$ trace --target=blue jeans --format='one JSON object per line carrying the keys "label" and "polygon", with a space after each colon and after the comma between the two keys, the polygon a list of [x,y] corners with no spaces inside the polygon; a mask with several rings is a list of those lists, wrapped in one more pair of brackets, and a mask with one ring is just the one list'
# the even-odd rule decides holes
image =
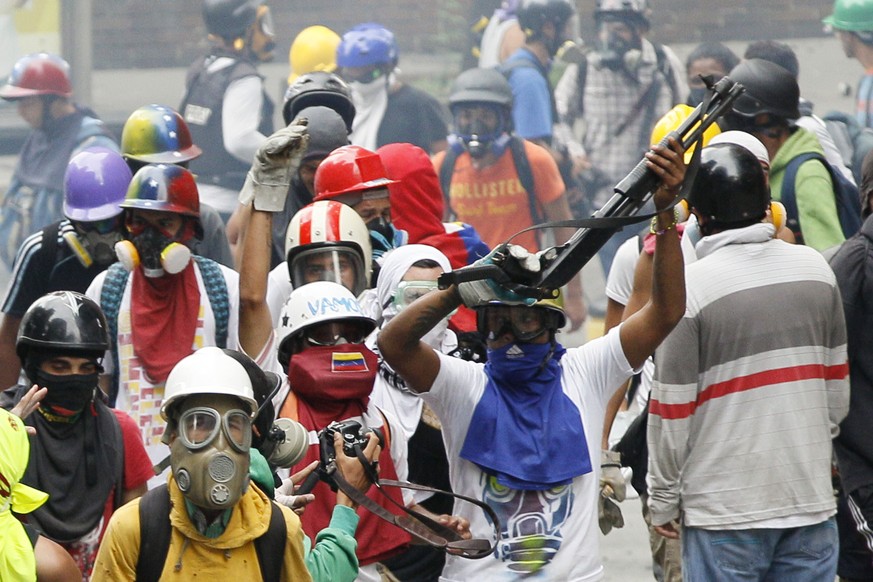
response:
{"label": "blue jeans", "polygon": [[688,582],[829,582],[835,580],[839,545],[835,519],[831,518],[813,526],[784,529],[709,530],[683,526],[681,536],[683,581]]}

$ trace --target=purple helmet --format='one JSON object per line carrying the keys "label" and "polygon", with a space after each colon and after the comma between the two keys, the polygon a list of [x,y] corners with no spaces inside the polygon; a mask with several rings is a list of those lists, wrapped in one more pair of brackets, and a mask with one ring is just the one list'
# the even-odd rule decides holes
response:
{"label": "purple helmet", "polygon": [[344,34],[337,49],[337,66],[342,67],[361,67],[386,64],[393,66],[398,63],[398,50],[394,35],[390,30],[377,23],[364,23],[354,27]]}
{"label": "purple helmet", "polygon": [[119,215],[122,211],[120,204],[125,198],[132,175],[128,165],[119,153],[103,147],[93,147],[76,154],[70,161],[65,172],[63,213],[66,217],[74,221],[92,222],[99,221]]}

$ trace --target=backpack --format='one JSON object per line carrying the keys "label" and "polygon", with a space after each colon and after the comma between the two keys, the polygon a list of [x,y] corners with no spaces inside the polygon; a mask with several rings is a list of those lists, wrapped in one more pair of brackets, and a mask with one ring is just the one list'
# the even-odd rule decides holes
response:
{"label": "backpack", "polygon": [[[100,304],[107,321],[110,343],[114,366],[110,391],[108,396],[110,405],[114,408],[119,386],[119,364],[117,344],[118,334],[118,316],[123,293],[130,273],[119,263],[115,263],[109,267],[101,291]],[[192,255],[200,270],[206,292],[215,317],[216,333],[216,345],[221,348],[225,348],[227,343],[230,308],[227,284],[219,265],[210,259],[197,255]]]}
{"label": "backpack", "polygon": [[[172,530],[170,520],[171,505],[169,491],[165,483],[149,491],[141,498],[139,509],[140,531],[140,549],[136,565],[136,582],[158,582],[166,561],[171,539]],[[283,513],[272,500],[269,526],[266,532],[254,541],[262,579],[266,582],[279,582],[282,573],[283,559],[287,537],[287,530]]]}
{"label": "backpack", "polygon": [[[532,169],[525,150],[523,139],[512,134],[508,143],[519,181],[527,194],[532,219],[535,225],[542,222],[542,217],[538,207],[535,194],[536,190]],[[447,149],[439,171],[439,180],[445,203],[451,214],[455,219],[457,216],[450,206],[450,187],[456,162],[460,152],[455,148],[451,147]]]}
{"label": "backpack", "polygon": [[819,153],[808,152],[795,157],[787,164],[781,190],[781,203],[785,206],[788,218],[787,225],[796,235],[798,244],[803,242],[795,189],[796,175],[799,168],[803,163],[809,160],[818,160],[829,172],[833,185],[838,217],[844,237],[849,238],[859,230],[862,223],[859,192],[858,188],[849,181],[840,171],[835,168]]}
{"label": "backpack", "polygon": [[862,184],[862,167],[864,158],[873,148],[873,129],[862,126],[854,116],[839,111],[831,111],[822,118],[829,133],[833,139],[840,153],[844,163],[851,170],[857,184]]}

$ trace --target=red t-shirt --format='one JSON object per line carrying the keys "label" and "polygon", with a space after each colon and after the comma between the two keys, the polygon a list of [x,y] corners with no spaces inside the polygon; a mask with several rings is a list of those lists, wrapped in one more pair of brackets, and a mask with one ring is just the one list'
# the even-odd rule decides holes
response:
{"label": "red t-shirt", "polygon": [[[477,170],[472,166],[469,152],[463,152],[456,160],[450,187],[450,205],[458,220],[472,225],[488,246],[492,248],[505,241],[515,233],[533,224],[528,196],[519,179],[511,152],[508,147],[494,164]],[[565,190],[557,165],[549,152],[540,146],[526,141],[524,147],[533,175],[539,212],[543,219],[543,206],[558,199]],[[539,250],[535,232],[528,232],[513,240],[513,244],[519,244],[531,251]],[[438,174],[445,155],[442,151],[433,158],[434,165]]]}
{"label": "red t-shirt", "polygon": [[[126,413],[112,408],[120,427],[123,440],[124,454],[123,489],[128,490],[135,489],[145,484],[154,474],[151,462],[144,448],[139,429],[131,418]],[[61,544],[74,559],[82,572],[85,581],[90,577],[100,543],[111,516],[114,512],[115,490],[114,487],[106,501],[103,517],[99,525],[99,531],[95,537],[92,533],[75,542]]]}

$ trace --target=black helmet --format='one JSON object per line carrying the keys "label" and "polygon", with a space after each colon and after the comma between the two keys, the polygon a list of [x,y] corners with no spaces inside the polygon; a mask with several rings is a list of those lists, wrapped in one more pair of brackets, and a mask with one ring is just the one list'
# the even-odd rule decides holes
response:
{"label": "black helmet", "polygon": [[797,120],[800,116],[798,106],[800,93],[797,79],[783,67],[762,59],[749,59],[742,62],[729,73],[729,78],[745,86],[745,92],[733,103],[733,113],[749,118],[766,113],[787,120]]}
{"label": "black helmet", "polygon": [[512,90],[505,76],[495,68],[473,68],[462,72],[455,80],[452,85],[449,97],[449,107],[465,103],[485,103],[498,105],[509,109],[512,105],[513,97]]}
{"label": "black helmet", "polygon": [[574,5],[568,0],[523,0],[517,11],[518,21],[523,31],[529,36],[538,34],[546,22],[553,22],[559,30],[563,27],[564,23],[574,15],[575,11]]}
{"label": "black helmet", "polygon": [[324,106],[335,110],[343,119],[349,132],[351,132],[352,124],[356,111],[352,99],[351,90],[348,84],[335,74],[323,71],[316,71],[301,75],[287,89],[284,98],[283,115],[286,125],[291,123],[302,109],[314,106]]}
{"label": "black helmet", "polygon": [[756,156],[747,149],[735,144],[721,143],[716,145],[706,147],[702,150],[700,164],[689,198],[690,206],[707,219],[720,224],[732,224],[757,221],[763,218],[770,203],[770,195],[763,169]]}
{"label": "black helmet", "polygon": [[109,346],[106,320],[102,311],[96,302],[81,293],[69,291],[57,291],[45,295],[34,301],[24,314],[19,327],[16,344],[16,352],[24,365],[31,348],[69,352],[85,353],[91,355],[102,356]]}
{"label": "black helmet", "polygon": [[208,33],[227,39],[234,39],[244,36],[249,27],[255,22],[258,8],[261,4],[262,0],[204,0],[202,8],[203,17]]}
{"label": "black helmet", "polygon": [[249,377],[258,407],[252,426],[257,430],[257,434],[253,435],[252,445],[259,449],[269,432],[275,416],[274,407],[271,400],[281,386],[282,381],[281,377],[274,373],[264,371],[248,356],[238,351],[226,348],[221,350],[242,365]]}

